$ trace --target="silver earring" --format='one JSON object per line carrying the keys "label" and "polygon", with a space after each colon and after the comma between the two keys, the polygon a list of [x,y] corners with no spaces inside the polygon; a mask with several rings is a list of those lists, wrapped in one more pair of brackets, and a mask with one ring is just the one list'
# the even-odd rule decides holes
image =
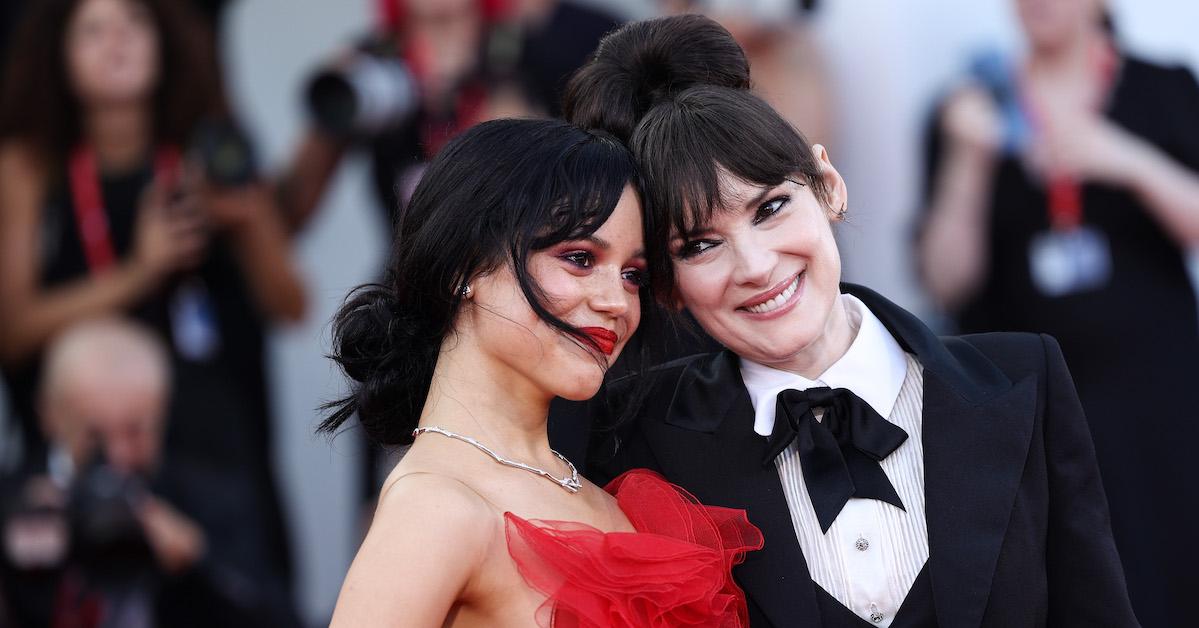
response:
{"label": "silver earring", "polygon": [[464,284],[459,290],[460,296],[465,299],[469,299],[472,295],[473,291],[470,284]]}
{"label": "silver earring", "polygon": [[842,207],[836,211],[835,216],[837,220],[844,220],[845,216],[847,213],[847,204],[843,203]]}

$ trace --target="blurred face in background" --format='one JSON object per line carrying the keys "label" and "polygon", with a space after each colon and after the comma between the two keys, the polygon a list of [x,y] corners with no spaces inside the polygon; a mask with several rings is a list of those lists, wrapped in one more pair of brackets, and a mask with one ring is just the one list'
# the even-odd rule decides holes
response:
{"label": "blurred face in background", "polygon": [[453,89],[460,79],[471,71],[477,60],[479,42],[482,35],[483,19],[480,0],[402,0],[404,34],[409,52],[409,61],[418,67],[414,68],[427,97],[437,100],[438,95]]}
{"label": "blurred face in background", "polygon": [[660,0],[658,4],[664,15],[678,15],[690,13],[699,13],[712,18],[729,31],[740,45],[751,47],[766,40],[788,33],[788,29],[799,17],[799,3],[794,0]]}
{"label": "blurred face in background", "polygon": [[48,440],[70,455],[77,468],[90,462],[99,453],[103,453],[111,467],[128,474],[152,472],[158,461],[170,390],[170,368],[167,354],[152,334],[120,320],[96,320],[78,324],[54,340],[47,350],[44,376],[39,393],[39,409]]}
{"label": "blurred face in background", "polygon": [[64,44],[68,76],[72,89],[85,107],[100,107],[144,101],[152,95],[159,73],[159,42],[150,8],[135,0],[81,0],[67,26]]}
{"label": "blurred face in background", "polygon": [[130,474],[151,472],[158,463],[166,403],[166,382],[148,371],[144,377],[133,377],[131,372],[79,372],[73,374],[45,409],[47,421],[53,426],[57,444],[69,453],[77,468],[88,463],[96,453],[103,452],[109,464],[120,472]]}
{"label": "blurred face in background", "polygon": [[1015,4],[1021,25],[1033,49],[1052,50],[1070,42],[1082,32],[1088,32],[1096,28],[1100,23],[1103,10],[1103,0],[1016,0]]}

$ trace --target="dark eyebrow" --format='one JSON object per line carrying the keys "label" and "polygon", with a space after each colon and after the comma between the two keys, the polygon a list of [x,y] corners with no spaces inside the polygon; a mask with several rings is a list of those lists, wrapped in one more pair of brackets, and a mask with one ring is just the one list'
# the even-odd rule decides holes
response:
{"label": "dark eyebrow", "polygon": [[747,210],[756,210],[770,193],[778,186],[771,186],[765,188],[758,194],[745,203],[744,208]]}
{"label": "dark eyebrow", "polygon": [[589,242],[604,250],[610,249],[610,245],[607,241],[592,234],[579,239],[584,241]]}
{"label": "dark eyebrow", "polygon": [[[611,246],[609,242],[592,234],[579,239],[591,243],[605,251],[611,248]],[[638,257],[643,258],[645,257],[644,248],[635,251],[632,257],[636,258]]]}
{"label": "dark eyebrow", "polygon": [[[745,203],[744,210],[755,210],[765,199],[773,191],[785,182],[789,182],[801,187],[806,187],[806,184],[789,177],[785,177],[783,182],[765,188],[758,194]],[[708,231],[708,227],[693,227],[680,234],[674,235],[671,240],[680,239],[687,241]]]}

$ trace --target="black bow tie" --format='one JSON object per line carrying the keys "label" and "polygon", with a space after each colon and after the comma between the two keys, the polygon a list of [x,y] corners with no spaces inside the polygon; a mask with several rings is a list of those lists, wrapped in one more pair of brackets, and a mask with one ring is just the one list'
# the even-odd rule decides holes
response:
{"label": "black bow tie", "polygon": [[[825,534],[850,497],[870,498],[890,503],[902,509],[904,505],[878,462],[888,456],[908,438],[907,433],[878,414],[871,406],[846,388],[817,387],[802,391],[789,389],[777,394],[775,422],[763,461],[764,466],[768,465],[796,439],[805,483],[821,528]],[[826,408],[822,420],[817,422],[812,410],[818,407]]]}

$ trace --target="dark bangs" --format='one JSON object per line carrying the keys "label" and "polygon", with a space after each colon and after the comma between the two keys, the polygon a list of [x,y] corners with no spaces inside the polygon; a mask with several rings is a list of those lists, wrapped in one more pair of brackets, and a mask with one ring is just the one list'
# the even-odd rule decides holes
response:
{"label": "dark bangs", "polygon": [[[543,321],[577,339],[579,335],[577,330],[548,311],[546,296],[541,288],[530,276],[527,265],[531,253],[548,248],[560,242],[585,238],[594,234],[611,216],[626,186],[631,185],[640,196],[638,176],[633,157],[625,146],[608,133],[600,131],[579,132],[585,139],[562,147],[562,152],[544,166],[527,170],[537,178],[517,187],[524,197],[514,201],[524,207],[524,217],[509,245],[507,257],[525,297],[534,311]],[[651,284],[657,274],[651,269],[646,272]]]}
{"label": "dark bangs", "polygon": [[[684,234],[708,224],[716,211],[736,209],[727,204],[720,186],[723,171],[755,185],[776,186],[788,178],[799,177],[821,201],[827,201],[827,194],[817,161],[804,137],[764,101],[747,91],[713,86],[695,86],[657,104],[642,119],[629,141],[641,171],[647,218],[646,242],[668,243],[673,234]],[[650,265],[663,267],[670,273],[669,247],[653,252],[663,257],[650,259]]]}

